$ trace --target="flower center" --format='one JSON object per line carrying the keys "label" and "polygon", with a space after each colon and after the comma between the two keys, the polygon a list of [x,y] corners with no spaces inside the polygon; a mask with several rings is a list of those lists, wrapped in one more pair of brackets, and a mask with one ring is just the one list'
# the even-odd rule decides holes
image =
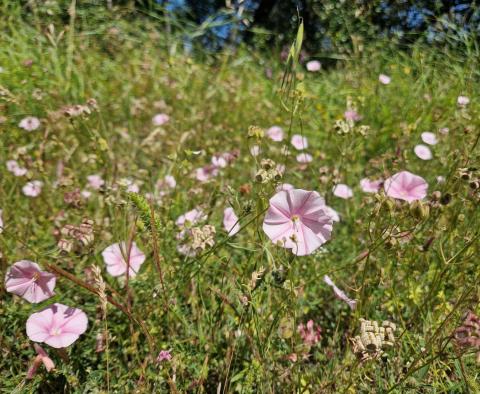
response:
{"label": "flower center", "polygon": [[37,272],[35,272],[32,277],[33,281],[35,281],[35,282],[40,278],[40,274]]}
{"label": "flower center", "polygon": [[54,328],[50,330],[50,335],[55,336],[57,336],[61,334],[61,329],[59,328]]}
{"label": "flower center", "polygon": [[296,215],[292,215],[291,219],[294,223],[300,220],[300,217],[299,216],[295,214]]}

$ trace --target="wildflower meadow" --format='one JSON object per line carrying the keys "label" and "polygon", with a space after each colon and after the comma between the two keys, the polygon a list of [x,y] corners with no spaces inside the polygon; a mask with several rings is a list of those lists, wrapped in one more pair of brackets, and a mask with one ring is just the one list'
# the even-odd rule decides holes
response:
{"label": "wildflower meadow", "polygon": [[[139,1],[2,1],[0,5],[0,330],[0,393],[479,393],[480,337],[480,119],[478,38],[467,28],[444,45],[420,40],[400,45],[384,36],[358,44],[334,57],[311,49],[316,39],[308,30],[309,8],[291,8],[295,28],[284,32],[288,45],[267,42],[268,30],[247,26],[237,34],[255,34],[255,42],[235,38],[217,48],[195,39],[207,36],[207,22],[195,27],[184,14],[175,14],[159,0],[152,9]],[[226,11],[245,12],[226,1]]]}

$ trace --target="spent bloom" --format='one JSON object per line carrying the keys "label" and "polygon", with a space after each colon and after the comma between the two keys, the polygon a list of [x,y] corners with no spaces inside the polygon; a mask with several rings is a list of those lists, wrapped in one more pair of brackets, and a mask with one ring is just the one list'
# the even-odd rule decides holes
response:
{"label": "spent bloom", "polygon": [[39,119],[35,117],[30,116],[22,119],[19,123],[19,127],[27,131],[33,131],[39,128],[40,126],[40,121]]}
{"label": "spent bloom", "polygon": [[384,74],[380,74],[379,76],[379,80],[382,84],[386,85],[390,84],[391,80],[392,79],[388,76]]}
{"label": "spent bloom", "polygon": [[428,184],[423,178],[407,171],[402,171],[385,180],[384,187],[387,196],[411,202],[423,199],[427,194]]}
{"label": "spent bloom", "polygon": [[457,100],[457,104],[460,106],[465,106],[469,104],[470,103],[470,99],[466,96],[460,95],[462,96],[458,96]]}
{"label": "spent bloom", "polygon": [[307,138],[302,136],[298,134],[296,134],[292,136],[291,140],[291,144],[298,150],[302,150],[307,148],[308,146],[308,142]]}
{"label": "spent bloom", "polygon": [[161,126],[168,122],[170,119],[169,115],[162,113],[158,114],[156,114],[152,119],[152,124],[155,126]]}
{"label": "spent bloom", "polygon": [[48,372],[49,372],[56,367],[53,361],[41,346],[37,344],[33,344],[37,355],[35,358],[33,363],[28,370],[26,378],[31,380],[37,372],[39,366],[43,363]]}
{"label": "spent bloom", "polygon": [[224,211],[223,223],[224,227],[230,237],[236,234],[240,230],[240,226],[238,222],[238,218],[234,211],[232,207],[227,207]]}
{"label": "spent bloom", "polygon": [[13,264],[7,271],[5,281],[5,287],[8,292],[18,295],[31,303],[39,303],[53,296],[56,283],[56,276],[48,272],[41,271],[39,266],[35,263],[27,260],[22,260]]}
{"label": "spent bloom", "polygon": [[23,186],[22,190],[24,194],[25,195],[29,197],[36,197],[41,193],[43,185],[43,182],[36,180],[28,182]]}
{"label": "spent bloom", "polygon": [[309,346],[312,346],[319,342],[321,338],[321,328],[312,321],[314,320],[310,320],[304,325],[303,323],[298,326],[297,330],[304,343]]}
{"label": "spent bloom", "polygon": [[423,142],[429,145],[436,145],[438,142],[437,138],[435,134],[431,132],[424,132],[421,134],[421,138]]}
{"label": "spent bloom", "polygon": [[333,190],[333,194],[337,197],[344,199],[348,199],[352,197],[353,197],[353,193],[352,189],[348,186],[344,184],[338,184],[334,186]]}
{"label": "spent bloom", "polygon": [[8,160],[6,163],[7,170],[12,173],[16,176],[19,177],[19,176],[23,176],[27,173],[27,169],[20,166],[16,160]]}
{"label": "spent bloom", "polygon": [[347,303],[349,307],[353,310],[356,308],[357,301],[355,300],[350,299],[345,293],[345,292],[338,288],[328,275],[324,275],[324,282],[333,289],[335,296],[341,300]]}
{"label": "spent bloom", "polygon": [[165,361],[171,361],[172,357],[171,352],[170,350],[161,350],[156,359],[156,362],[159,363]]}
{"label": "spent bloom", "polygon": [[292,249],[293,253],[299,256],[307,255],[312,253],[329,239],[331,235],[333,221],[331,216],[327,212],[323,198],[316,191],[308,191],[300,189],[294,189],[286,191],[283,190],[276,193],[269,201],[270,205],[263,223],[263,229],[272,242],[276,243],[285,248]]}
{"label": "spent bloom", "polygon": [[360,186],[362,190],[363,191],[367,193],[377,193],[383,183],[383,179],[375,180],[370,180],[367,178],[363,178],[360,182]]}
{"label": "spent bloom", "polygon": [[87,176],[88,185],[93,189],[95,190],[99,190],[105,183],[105,182],[100,175],[96,174],[92,175]]}
{"label": "spent bloom", "polygon": [[102,252],[102,256],[106,265],[108,273],[113,276],[120,276],[126,273],[128,264],[129,267],[129,277],[131,278],[135,277],[146,258],[144,253],[139,249],[135,242],[132,242],[130,252],[128,249],[128,245],[124,242],[116,243],[109,246]]}
{"label": "spent bloom", "polygon": [[419,144],[414,147],[414,152],[418,158],[419,157],[422,160],[431,160],[433,156],[431,151],[427,146],[422,144]]}
{"label": "spent bloom", "polygon": [[307,61],[306,66],[307,70],[311,72],[316,72],[320,71],[321,67],[321,63],[317,60],[312,60],[308,62]]}
{"label": "spent bloom", "polygon": [[251,155],[255,157],[259,155],[261,152],[261,148],[257,145],[253,145],[252,147],[251,145],[250,151]]}
{"label": "spent bloom", "polygon": [[282,128],[278,126],[272,126],[266,132],[268,137],[272,140],[278,142],[282,141],[284,137],[284,132]]}
{"label": "spent bloom", "polygon": [[28,337],[35,342],[43,342],[55,348],[64,348],[69,346],[73,343],[86,331],[88,324],[88,320],[86,315],[82,310],[57,303],[56,303],[41,311],[30,315],[26,323],[26,329]]}

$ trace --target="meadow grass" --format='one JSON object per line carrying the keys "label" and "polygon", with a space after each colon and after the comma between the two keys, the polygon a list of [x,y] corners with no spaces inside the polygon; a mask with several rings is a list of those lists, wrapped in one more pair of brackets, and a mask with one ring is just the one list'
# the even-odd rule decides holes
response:
{"label": "meadow grass", "polygon": [[[41,16],[24,17],[14,3],[5,2],[0,52],[1,204],[4,231],[0,234],[2,279],[14,262],[27,258],[58,276],[54,297],[34,305],[1,289],[0,308],[0,387],[2,392],[178,392],[301,393],[336,392],[480,392],[475,347],[461,348],[455,343],[453,334],[467,310],[478,312],[479,194],[474,183],[478,177],[479,147],[478,58],[474,50],[441,52],[418,44],[407,53],[388,48],[369,50],[329,70],[311,73],[298,63],[286,76],[296,84],[282,89],[285,66],[276,56],[243,48],[199,57],[184,55],[181,42],[151,22],[130,21],[106,12],[87,24],[80,13],[62,25],[45,23]],[[331,240],[310,256],[297,256],[270,242],[261,225],[276,187],[283,182],[320,193],[341,218],[333,227]],[[30,381],[25,376],[36,353],[24,329],[28,316],[55,302],[83,309],[88,317],[88,330],[63,353],[43,345],[57,366],[51,373],[41,368]],[[404,169],[421,176],[429,183],[428,194],[423,202],[409,204],[378,193],[363,193],[358,183],[362,178],[385,179]],[[362,361],[355,355],[351,340],[359,334],[361,318],[381,322],[387,319],[397,325],[395,344],[378,358]],[[194,257],[179,254],[177,217],[198,206],[208,215],[203,224],[215,226],[214,245],[203,245]],[[102,252],[107,246],[119,241],[135,242],[147,257],[135,278],[113,277],[106,272]],[[94,221],[94,241],[66,253],[57,247],[65,224],[79,225],[84,217]],[[195,170],[209,164],[213,155],[238,150],[238,158],[204,183],[195,178]],[[434,132],[439,140],[429,161],[420,160],[413,151],[424,131]],[[289,141],[294,133],[307,137],[313,162],[300,164]],[[282,179],[264,180],[259,174],[264,158],[286,166]],[[238,215],[241,231],[229,237],[222,225],[224,207],[231,206]],[[296,328],[311,319],[321,330],[321,339],[309,343]],[[326,274],[357,303],[353,310],[324,283]],[[349,105],[363,117],[355,126],[338,124]],[[21,190],[30,179],[44,182],[40,195],[32,199]],[[343,182],[353,188],[353,197],[345,200],[332,195],[333,185]],[[41,127],[29,133],[17,126],[26,115],[40,118]],[[276,143],[262,133],[274,124],[283,128],[286,140]],[[89,188],[86,176],[99,173],[106,183],[99,191]],[[6,160],[14,160],[29,171],[21,177],[7,171]],[[151,123],[156,113],[168,113],[169,121],[158,127]],[[174,189],[156,183],[169,174],[177,180]],[[172,360],[155,361],[161,349],[171,352]],[[390,75],[391,83],[383,86],[378,80],[379,73]],[[459,95],[470,97],[469,105],[457,105]],[[72,114],[73,105],[82,105],[83,115]],[[259,146],[259,156],[251,155],[252,146]]]}

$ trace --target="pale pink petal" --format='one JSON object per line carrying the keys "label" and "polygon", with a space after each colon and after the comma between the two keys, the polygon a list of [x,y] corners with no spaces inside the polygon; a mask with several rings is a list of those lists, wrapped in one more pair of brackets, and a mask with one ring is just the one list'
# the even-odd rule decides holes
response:
{"label": "pale pink petal", "polygon": [[360,182],[361,190],[367,193],[377,193],[380,189],[381,186],[383,182],[381,179],[372,181],[367,178],[363,178]]}
{"label": "pale pink petal", "polygon": [[438,142],[437,138],[435,134],[431,132],[424,132],[421,134],[421,138],[423,142],[429,145],[436,145]]}
{"label": "pale pink petal", "polygon": [[414,149],[414,154],[415,152],[416,156],[423,160],[431,160],[433,156],[432,155],[431,151],[426,145],[420,144],[418,145],[416,145]]}
{"label": "pale pink petal", "polygon": [[345,199],[349,199],[349,198],[353,197],[353,192],[351,188],[344,184],[338,184],[334,186],[333,190],[333,194],[337,197]]}
{"label": "pale pink petal", "polygon": [[224,211],[224,216],[223,223],[224,227],[230,237],[236,234],[240,230],[240,226],[238,222],[238,218],[234,211],[232,207],[227,207]]}
{"label": "pale pink petal", "polygon": [[308,142],[307,138],[297,134],[296,134],[292,136],[291,140],[291,144],[298,150],[302,150],[307,148],[308,146]]}
{"label": "pale pink petal", "polygon": [[278,126],[271,126],[267,131],[267,136],[272,140],[278,142],[282,141],[284,137],[284,133],[282,128]]}
{"label": "pale pink petal", "polygon": [[325,275],[324,278],[325,283],[333,288],[334,293],[336,297],[346,302],[353,311],[356,307],[357,301],[349,298],[342,290],[338,288],[328,275]]}

